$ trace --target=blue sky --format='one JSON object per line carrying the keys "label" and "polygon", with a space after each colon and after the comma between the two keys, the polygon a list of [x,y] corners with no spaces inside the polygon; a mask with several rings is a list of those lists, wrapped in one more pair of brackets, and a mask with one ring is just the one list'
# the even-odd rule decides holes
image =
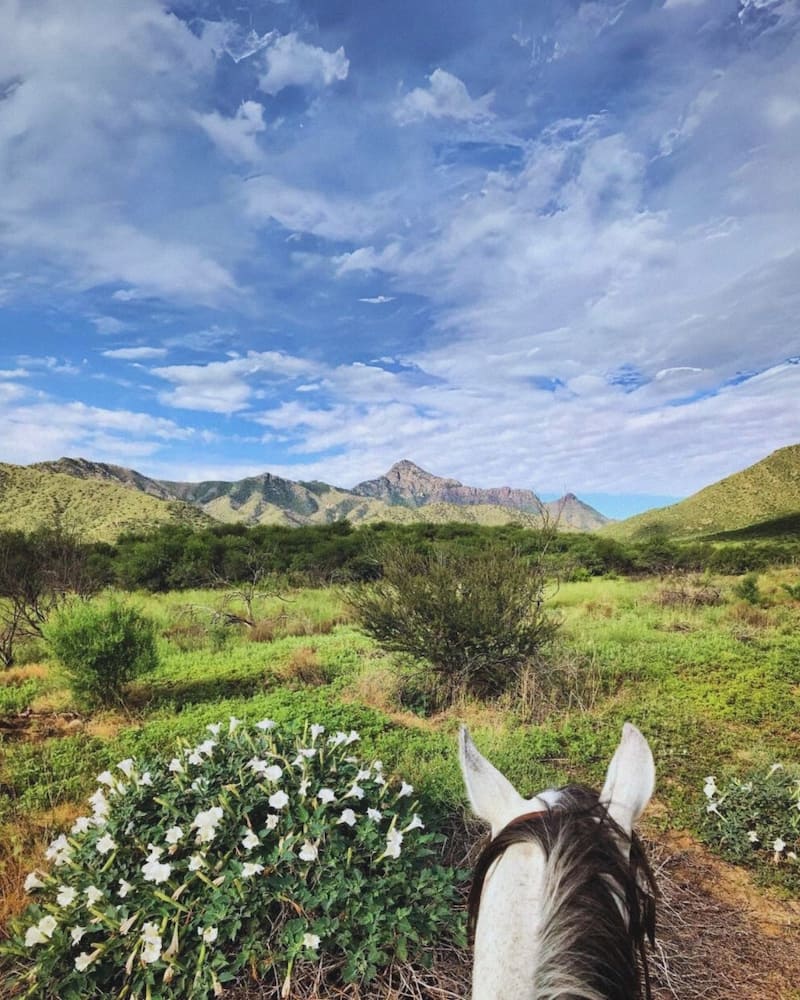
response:
{"label": "blue sky", "polygon": [[380,474],[401,457],[472,485],[529,487],[548,497],[571,490],[614,517],[692,492],[800,439],[800,8],[796,0],[678,0],[598,2],[483,0],[181,0],[5,0],[0,15],[0,461],[24,464],[71,454],[121,464],[167,479],[238,478],[263,471],[348,486]]}

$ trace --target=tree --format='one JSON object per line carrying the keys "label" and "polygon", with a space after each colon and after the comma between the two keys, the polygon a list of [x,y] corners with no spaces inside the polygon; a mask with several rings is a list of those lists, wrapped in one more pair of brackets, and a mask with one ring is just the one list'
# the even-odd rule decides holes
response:
{"label": "tree", "polygon": [[6,666],[13,665],[15,644],[23,639],[42,637],[44,625],[52,612],[63,605],[69,596],[88,597],[99,589],[101,582],[92,565],[90,548],[61,526],[40,529],[30,534],[14,531],[0,533],[0,661]]}

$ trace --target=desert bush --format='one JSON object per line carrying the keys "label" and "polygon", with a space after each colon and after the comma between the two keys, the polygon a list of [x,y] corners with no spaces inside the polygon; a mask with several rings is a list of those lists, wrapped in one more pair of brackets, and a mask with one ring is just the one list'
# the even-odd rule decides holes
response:
{"label": "desert bush", "polygon": [[683,578],[677,578],[658,591],[655,597],[655,603],[662,607],[704,607],[721,605],[724,601],[721,589],[716,585],[703,581],[691,580]]}
{"label": "desert bush", "polygon": [[155,668],[158,662],[154,623],[132,607],[113,602],[106,606],[77,601],[65,608],[45,626],[45,636],[54,654],[66,671],[73,694],[79,702],[90,706],[122,704],[124,685],[129,681]]}
{"label": "desert bush", "polygon": [[495,546],[474,551],[435,550],[422,553],[403,546],[393,546],[381,552],[382,578],[372,585],[349,591],[349,600],[361,628],[387,650],[408,654],[415,662],[427,664],[443,702],[462,692],[481,697],[496,695],[510,686],[522,667],[541,652],[557,631],[558,622],[544,610],[545,582],[541,561],[523,558],[508,548]]}
{"label": "desert bush", "polygon": [[49,846],[50,872],[32,872],[25,884],[36,900],[16,923],[5,951],[16,962],[14,973],[19,988],[43,1000],[108,996],[141,996],[198,1000],[219,992],[239,975],[268,976],[289,996],[303,979],[321,981],[323,995],[343,995],[342,983],[368,982],[393,963],[426,962],[441,939],[463,943],[462,923],[453,913],[456,874],[436,863],[441,837],[427,830],[410,784],[386,779],[380,760],[364,764],[353,756],[358,732],[325,734],[323,725],[310,725],[295,733],[279,733],[269,719],[248,728],[232,718],[227,725],[210,724],[208,737],[196,745],[183,745],[172,759],[126,760],[98,776],[98,789],[90,798],[94,814],[79,819]]}
{"label": "desert bush", "polygon": [[766,770],[756,770],[742,778],[731,777],[718,788],[715,775],[705,778],[704,792],[706,800],[703,828],[704,837],[728,860],[746,864],[769,876],[771,881],[781,881],[795,889],[800,889],[800,776],[778,763]]}

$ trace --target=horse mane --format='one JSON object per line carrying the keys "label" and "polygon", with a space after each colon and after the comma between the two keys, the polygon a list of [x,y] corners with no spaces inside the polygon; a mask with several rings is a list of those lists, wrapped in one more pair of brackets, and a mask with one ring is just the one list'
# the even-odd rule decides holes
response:
{"label": "horse mane", "polygon": [[[595,791],[579,784],[561,788],[557,805],[513,819],[483,850],[475,867],[468,905],[468,929],[473,939],[483,886],[490,868],[512,844],[537,843],[547,858],[540,943],[541,960],[536,973],[536,996],[548,1000],[650,1000],[651,994],[644,937],[654,944],[656,883],[641,842],[635,833],[630,837],[610,816]],[[623,852],[629,846],[629,859]]]}

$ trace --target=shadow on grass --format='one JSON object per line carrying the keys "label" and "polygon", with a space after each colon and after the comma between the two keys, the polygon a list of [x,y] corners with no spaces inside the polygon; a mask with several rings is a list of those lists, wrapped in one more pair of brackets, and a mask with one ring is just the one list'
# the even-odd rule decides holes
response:
{"label": "shadow on grass", "polygon": [[251,697],[274,687],[277,679],[270,673],[254,677],[221,677],[198,679],[173,679],[148,683],[142,681],[129,685],[126,696],[126,703],[129,709],[150,711],[168,705],[181,707],[185,705],[213,702],[234,697]]}

